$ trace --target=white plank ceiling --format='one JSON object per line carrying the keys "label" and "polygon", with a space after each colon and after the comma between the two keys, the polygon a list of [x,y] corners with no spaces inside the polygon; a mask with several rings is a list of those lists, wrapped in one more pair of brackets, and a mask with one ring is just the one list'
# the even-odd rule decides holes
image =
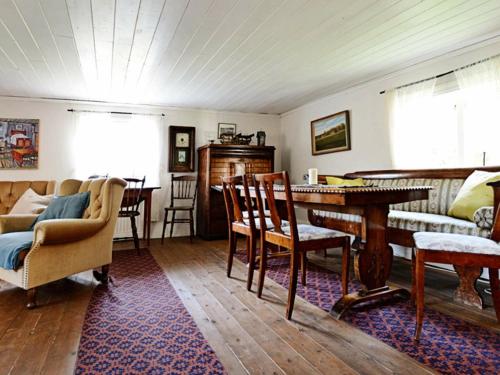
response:
{"label": "white plank ceiling", "polygon": [[282,113],[317,98],[413,64],[500,34],[500,0],[158,0],[0,0],[0,95],[94,100],[124,103],[153,104],[250,112]]}

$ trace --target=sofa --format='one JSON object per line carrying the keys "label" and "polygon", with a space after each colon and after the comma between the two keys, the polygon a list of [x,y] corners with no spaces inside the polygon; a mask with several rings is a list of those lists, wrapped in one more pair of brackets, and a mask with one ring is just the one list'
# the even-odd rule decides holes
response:
{"label": "sofa", "polygon": [[0,181],[0,215],[8,214],[20,197],[30,188],[38,194],[41,195],[47,195],[54,194],[56,185],[55,181]]}
{"label": "sofa", "polygon": [[[0,279],[4,280],[28,291],[28,300],[27,307],[32,308],[36,306],[36,288],[47,283],[87,270],[102,267],[102,274],[99,274],[102,281],[107,281],[108,266],[112,260],[112,244],[114,229],[126,184],[124,180],[116,178],[83,181],[75,180],[66,180],[61,183],[59,195],[64,196],[84,192],[90,192],[89,204],[81,219],[56,219],[41,221],[34,226],[33,235],[33,244],[25,256],[21,265],[14,270],[0,268]],[[28,231],[34,221],[34,215],[0,215],[0,236],[5,233]]]}
{"label": "sofa", "polygon": [[[456,233],[478,236],[488,238],[494,225],[494,213],[500,202],[500,187],[493,187],[495,197],[493,206],[483,207],[477,210],[474,215],[474,222],[447,216],[450,207],[467,177],[475,170],[494,172],[500,171],[500,167],[481,167],[477,168],[408,170],[380,170],[349,173],[341,177],[349,180],[362,178],[366,185],[387,186],[413,186],[422,185],[434,187],[429,192],[429,200],[414,201],[390,206],[390,211],[388,217],[388,242],[410,248],[414,247],[413,233],[421,231],[433,232]],[[361,237],[363,232],[362,217],[348,213],[308,210],[308,218],[311,224],[321,226],[346,232]],[[483,301],[475,286],[477,279],[481,276],[482,269],[475,267],[454,267],[460,278],[460,285],[454,296],[456,300],[466,304],[479,307],[483,307]],[[317,183],[326,184],[327,175],[320,175]]]}

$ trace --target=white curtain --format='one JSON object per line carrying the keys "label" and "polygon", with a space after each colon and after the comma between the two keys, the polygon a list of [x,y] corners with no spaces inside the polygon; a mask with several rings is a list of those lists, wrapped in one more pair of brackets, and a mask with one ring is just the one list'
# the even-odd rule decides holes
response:
{"label": "white curtain", "polygon": [[465,165],[482,165],[483,153],[486,153],[486,165],[500,165],[500,148],[498,144],[500,133],[500,56],[459,70],[455,72],[460,91],[463,125],[464,148],[463,155]]}
{"label": "white curtain", "polygon": [[[74,178],[85,179],[92,175],[108,175],[112,177],[130,177],[141,178],[146,175],[145,186],[160,186],[161,180],[161,167],[163,131],[160,116],[135,115],[124,115],[101,113],[92,113],[82,112],[77,114],[76,129],[73,141],[74,159]],[[163,195],[161,191],[154,193],[153,200],[152,219],[157,221],[162,204]]]}
{"label": "white curtain", "polygon": [[387,93],[390,133],[390,140],[393,165],[396,168],[419,168],[432,165],[435,160],[435,155],[433,155],[432,148],[426,148],[427,152],[422,152],[422,145],[429,146],[429,142],[435,133],[432,116],[431,117],[428,110],[431,106],[436,79],[430,79],[425,81],[397,89],[392,90]]}

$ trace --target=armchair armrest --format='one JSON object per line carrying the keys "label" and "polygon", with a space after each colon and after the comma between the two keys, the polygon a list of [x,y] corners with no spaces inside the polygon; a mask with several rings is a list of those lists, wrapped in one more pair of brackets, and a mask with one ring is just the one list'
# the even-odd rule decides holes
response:
{"label": "armchair armrest", "polygon": [[27,231],[36,219],[38,215],[34,214],[23,214],[21,215],[0,215],[0,234],[5,233],[14,232]]}
{"label": "armchair armrest", "polygon": [[105,226],[106,222],[102,219],[55,219],[39,222],[35,227],[35,242],[45,245],[52,244],[59,244],[63,243],[74,242],[88,238],[96,234]]}

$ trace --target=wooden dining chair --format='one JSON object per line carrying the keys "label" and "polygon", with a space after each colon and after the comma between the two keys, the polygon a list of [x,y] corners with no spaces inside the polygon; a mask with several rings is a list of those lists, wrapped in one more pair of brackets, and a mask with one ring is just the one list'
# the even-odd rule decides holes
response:
{"label": "wooden dining chair", "polygon": [[146,177],[145,176],[141,179],[133,178],[123,178],[127,183],[119,212],[117,217],[126,218],[130,218],[133,238],[135,248],[139,255],[140,251],[140,243],[137,228],[136,221],[136,217],[140,216],[139,206],[141,202],[142,192],[145,182]]}
{"label": "wooden dining chair", "polygon": [[[323,250],[321,249],[342,247],[342,292],[345,296],[348,292],[348,287],[350,256],[350,237],[344,233],[330,229],[304,224],[297,224],[293,200],[288,173],[284,171],[275,173],[254,175],[254,186],[261,225],[261,251],[258,286],[258,298],[262,296],[266,268],[267,254],[269,243],[290,250],[290,269],[288,298],[286,312],[286,318],[291,320],[297,285],[299,261],[302,263],[302,268],[305,272],[307,261],[306,253],[310,251]],[[281,217],[276,201],[274,189],[277,181],[282,183],[286,199],[285,203],[286,207],[284,214],[287,217]],[[262,190],[268,205],[271,216],[272,228],[267,227],[264,214],[264,206],[262,198]],[[304,285],[306,274],[302,272],[302,281]],[[289,222],[287,226],[282,225],[283,220]]]}
{"label": "wooden dining chair", "polygon": [[[190,241],[192,241],[194,234],[194,220],[193,213],[197,195],[197,177],[192,175],[185,175],[175,176],[171,173],[170,205],[164,209],[165,211],[162,234],[162,245],[163,243],[167,224],[170,224],[170,238],[172,238],[174,225],[176,223],[189,223],[190,227]],[[189,212],[189,218],[176,218],[176,211]],[[172,213],[172,218],[169,220],[168,218],[170,210]],[[178,205],[179,201],[184,204]]]}

